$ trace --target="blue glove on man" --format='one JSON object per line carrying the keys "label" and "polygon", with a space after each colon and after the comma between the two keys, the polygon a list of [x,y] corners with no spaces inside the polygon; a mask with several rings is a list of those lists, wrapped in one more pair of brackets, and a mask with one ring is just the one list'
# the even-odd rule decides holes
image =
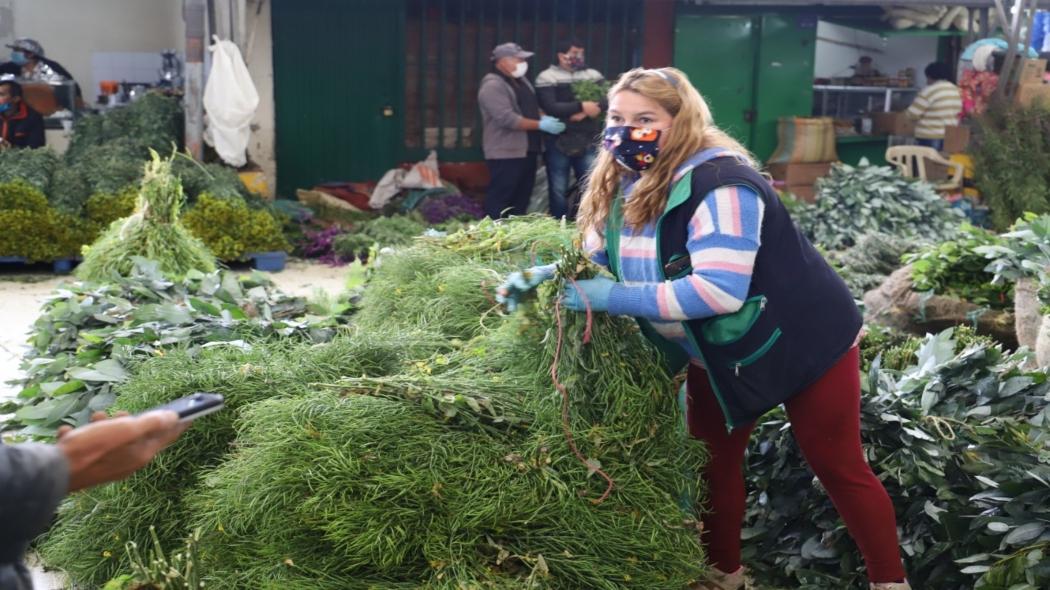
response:
{"label": "blue glove on man", "polygon": [[544,132],[555,135],[562,133],[566,129],[566,125],[558,119],[544,114],[539,121],[539,129]]}
{"label": "blue glove on man", "polygon": [[598,277],[593,279],[578,280],[574,283],[567,283],[564,288],[561,301],[562,305],[571,310],[579,312],[586,311],[588,302],[592,311],[603,312],[608,311],[609,299],[613,286],[617,284],[614,280],[603,277]]}
{"label": "blue glove on man", "polygon": [[497,288],[495,297],[497,302],[505,305],[508,311],[514,312],[523,296],[547,280],[554,278],[557,268],[556,264],[537,266],[509,274],[503,284]]}

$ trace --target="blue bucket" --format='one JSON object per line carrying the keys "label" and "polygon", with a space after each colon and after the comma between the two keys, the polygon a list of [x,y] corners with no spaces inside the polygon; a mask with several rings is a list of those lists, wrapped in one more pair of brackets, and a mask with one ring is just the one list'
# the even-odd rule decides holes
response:
{"label": "blue bucket", "polygon": [[260,271],[273,272],[281,272],[285,267],[287,257],[287,253],[282,251],[266,252],[254,253],[249,255],[253,263],[253,268]]}

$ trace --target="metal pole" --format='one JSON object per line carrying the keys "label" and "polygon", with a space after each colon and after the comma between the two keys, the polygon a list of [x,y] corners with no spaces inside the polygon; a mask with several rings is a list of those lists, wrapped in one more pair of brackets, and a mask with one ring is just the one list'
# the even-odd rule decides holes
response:
{"label": "metal pole", "polygon": [[203,133],[203,84],[206,0],[185,0],[184,9],[184,17],[186,32],[186,57],[184,95],[185,120],[184,141],[187,150],[194,159],[201,160],[203,155],[202,137]]}

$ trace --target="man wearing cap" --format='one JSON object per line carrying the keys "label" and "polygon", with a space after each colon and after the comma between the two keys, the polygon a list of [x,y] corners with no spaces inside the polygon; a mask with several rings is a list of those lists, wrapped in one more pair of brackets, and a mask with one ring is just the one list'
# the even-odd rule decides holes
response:
{"label": "man wearing cap", "polygon": [[11,148],[32,148],[43,147],[45,143],[44,123],[42,116],[27,105],[23,99],[21,85],[10,79],[0,78],[0,150]]}
{"label": "man wearing cap", "polygon": [[491,179],[486,195],[484,206],[487,215],[494,219],[510,215],[526,215],[534,184],[538,157],[542,149],[541,132],[557,135],[565,130],[565,124],[553,117],[541,116],[538,101],[533,87],[524,76],[528,66],[527,60],[534,53],[525,51],[517,43],[504,43],[494,48],[491,57],[494,70],[482,79],[478,94],[478,103],[482,113],[483,133],[482,144]]}
{"label": "man wearing cap", "polygon": [[[13,43],[6,46],[11,49],[10,61],[0,64],[0,75],[9,74],[26,81],[47,82],[55,82],[74,79],[68,70],[58,63],[45,57],[44,49],[40,43],[30,38],[19,38]],[[75,85],[76,99],[81,100],[81,91],[79,85]]]}

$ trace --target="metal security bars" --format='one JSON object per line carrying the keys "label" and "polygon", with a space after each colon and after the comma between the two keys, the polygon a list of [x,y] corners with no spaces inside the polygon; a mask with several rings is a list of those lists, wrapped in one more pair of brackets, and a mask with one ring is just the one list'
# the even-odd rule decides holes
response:
{"label": "metal security bars", "polygon": [[588,63],[610,79],[640,63],[642,20],[642,0],[407,0],[405,29],[405,81],[404,144],[409,158],[421,155],[427,150],[436,149],[443,160],[480,159],[481,127],[476,95],[481,78],[492,69],[489,57],[492,48],[499,43],[514,41],[536,54],[530,61],[529,80],[555,61],[556,45],[560,39],[576,37],[585,44]]}

